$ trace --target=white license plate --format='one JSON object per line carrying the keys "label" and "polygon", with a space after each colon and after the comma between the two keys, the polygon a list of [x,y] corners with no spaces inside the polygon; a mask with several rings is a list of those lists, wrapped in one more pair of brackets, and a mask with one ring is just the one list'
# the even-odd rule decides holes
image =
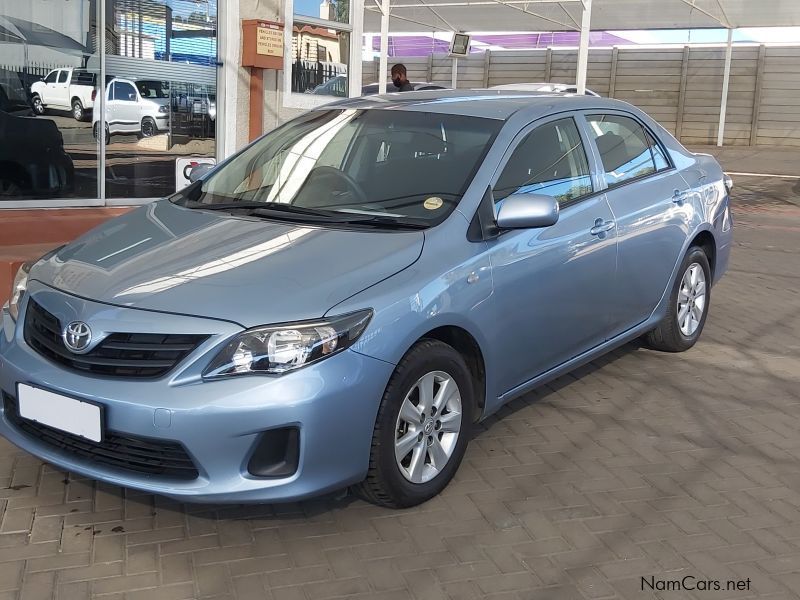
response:
{"label": "white license plate", "polygon": [[38,422],[42,424],[98,442],[102,441],[101,416],[100,406],[78,400],[20,383],[18,387],[18,398],[19,412],[21,417]]}

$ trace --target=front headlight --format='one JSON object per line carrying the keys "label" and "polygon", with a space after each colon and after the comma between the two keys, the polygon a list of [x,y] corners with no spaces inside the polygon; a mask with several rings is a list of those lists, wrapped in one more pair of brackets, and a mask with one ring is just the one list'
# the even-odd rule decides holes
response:
{"label": "front headlight", "polygon": [[158,110],[159,113],[167,113],[169,109],[169,107],[165,105],[161,105]]}
{"label": "front headlight", "polygon": [[302,322],[254,328],[239,334],[223,348],[204,371],[203,376],[207,378],[244,374],[279,374],[302,367],[344,350],[352,345],[364,331],[372,316],[372,310],[368,309],[345,315],[312,322]]}
{"label": "front headlight", "polygon": [[21,265],[17,272],[13,281],[9,303],[9,314],[14,321],[18,320],[19,308],[27,289],[28,280],[28,276],[33,263],[27,262]]}

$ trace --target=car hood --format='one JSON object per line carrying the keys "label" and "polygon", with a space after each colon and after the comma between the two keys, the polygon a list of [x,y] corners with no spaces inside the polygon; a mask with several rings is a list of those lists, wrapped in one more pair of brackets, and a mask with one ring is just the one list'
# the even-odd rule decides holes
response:
{"label": "car hood", "polygon": [[415,263],[421,253],[425,235],[419,231],[386,231],[355,229],[336,229],[242,217],[178,207],[168,201],[158,201],[101,225],[34,266],[31,278],[68,293],[96,301],[142,309],[169,312],[227,320],[246,327],[321,317],[336,304]]}
{"label": "car hood", "polygon": [[169,98],[143,98],[142,101],[144,104],[149,105],[156,109],[162,106],[169,106]]}

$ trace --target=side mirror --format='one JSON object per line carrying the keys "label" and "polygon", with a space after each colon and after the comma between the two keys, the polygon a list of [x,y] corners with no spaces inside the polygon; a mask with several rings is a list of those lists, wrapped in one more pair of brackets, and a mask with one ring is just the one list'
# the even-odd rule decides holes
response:
{"label": "side mirror", "polygon": [[513,194],[502,200],[496,219],[499,229],[515,229],[547,227],[556,223],[559,217],[559,205],[556,199],[546,195],[532,193],[528,194]]}
{"label": "side mirror", "polygon": [[193,183],[197,181],[201,178],[212,169],[214,165],[206,163],[202,163],[191,167],[189,171],[188,176],[189,181]]}

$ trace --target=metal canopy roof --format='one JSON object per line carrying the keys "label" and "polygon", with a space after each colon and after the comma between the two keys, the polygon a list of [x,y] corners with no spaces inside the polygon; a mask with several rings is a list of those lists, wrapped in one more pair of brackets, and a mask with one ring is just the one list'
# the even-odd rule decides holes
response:
{"label": "metal canopy roof", "polygon": [[[583,5],[582,0],[391,0],[390,30],[395,31],[571,31],[580,30]],[[800,26],[800,0],[592,0],[591,30],[725,28],[785,26]],[[381,16],[380,0],[365,0],[364,32],[379,32]]]}

